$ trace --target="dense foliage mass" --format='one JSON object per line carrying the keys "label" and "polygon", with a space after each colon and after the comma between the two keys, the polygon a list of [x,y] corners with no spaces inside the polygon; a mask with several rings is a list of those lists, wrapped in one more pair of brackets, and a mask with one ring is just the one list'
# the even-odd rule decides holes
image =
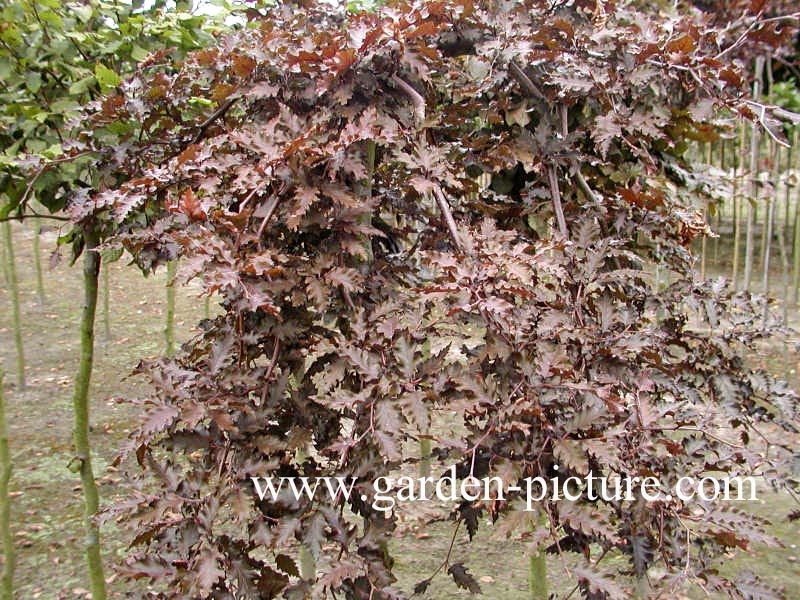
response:
{"label": "dense foliage mass", "polygon": [[[391,5],[370,14],[342,15],[311,2],[251,13],[252,23],[177,64],[153,53],[131,78],[99,101],[74,152],[87,152],[99,177],[67,198],[69,215],[77,224],[104,222],[146,271],[180,255],[184,276],[221,295],[223,311],[175,358],[140,365],[154,385],[145,420],[125,453],[141,466],[141,490],[109,512],[133,525],[138,553],[125,564],[129,576],[154,580],[158,597],[225,598],[315,597],[402,598],[410,593],[395,589],[387,541],[397,517],[373,509],[370,482],[411,462],[410,440],[432,438],[441,465],[457,464],[459,475],[498,476],[507,488],[530,476],[579,475],[655,476],[668,485],[682,475],[761,473],[782,487],[792,448],[761,433],[762,422],[793,432],[798,397],[768,374],[748,368],[743,356],[766,332],[749,296],[731,296],[723,282],[695,281],[688,244],[706,229],[692,198],[702,191],[685,156],[687,141],[712,135],[719,115],[740,115],[769,124],[770,110],[747,102],[744,56],[778,51],[795,32],[762,2],[730,2],[713,17],[697,8],[601,1],[480,3],[465,0]],[[655,590],[691,583],[740,598],[773,593],[753,576],[730,582],[716,571],[721,553],[764,539],[760,521],[723,504],[671,500],[549,501],[540,504],[543,520],[508,492],[506,500],[454,504],[454,515],[472,537],[483,514],[557,553],[578,553],[575,581],[586,598],[625,598],[632,587],[600,559],[621,554],[629,558],[624,574],[651,575]],[[258,502],[249,478],[268,475],[357,476],[360,483],[350,500]],[[318,577],[301,579],[294,559],[300,543],[319,561]],[[462,564],[447,569],[460,587],[479,588]],[[660,288],[650,275],[653,262],[672,272],[672,284]]]}

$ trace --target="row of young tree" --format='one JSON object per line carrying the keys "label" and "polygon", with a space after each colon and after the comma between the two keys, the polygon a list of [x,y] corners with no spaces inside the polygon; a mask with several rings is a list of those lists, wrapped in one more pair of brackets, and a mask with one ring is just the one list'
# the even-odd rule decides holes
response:
{"label": "row of young tree", "polygon": [[[788,2],[728,1],[705,13],[702,6],[577,0],[571,3],[446,1],[390,4],[369,12],[337,11],[315,2],[250,8],[244,26],[223,30],[218,20],[125,4],[11,4],[4,8],[4,130],[3,221],[45,217],[65,222],[61,241],[85,267],[80,367],[75,379],[75,461],[86,499],[87,558],[93,599],[106,597],[88,431],[89,388],[101,262],[127,252],[144,272],[181,260],[183,280],[197,278],[207,294],[219,294],[221,312],[176,355],[139,366],[152,383],[148,414],[120,457],[142,489],[103,513],[130,525],[136,547],[122,569],[133,580],[148,579],[162,598],[397,598],[388,541],[398,518],[373,509],[371,481],[417,461],[416,444],[426,458],[422,468],[455,463],[461,476],[497,476],[508,489],[525,477],[564,475],[654,475],[667,484],[684,474],[758,474],[794,494],[791,436],[767,440],[762,423],[796,434],[797,395],[743,358],[777,326],[760,300],[695,276],[694,242],[706,258],[708,228],[697,203],[715,200],[724,178],[704,167],[687,140],[711,141],[737,131],[719,120],[738,118],[749,160],[733,178],[733,221],[746,240],[743,288],[751,289],[760,138],[783,139],[778,122],[798,120],[794,112],[762,99],[758,81],[767,55],[789,60],[798,18]],[[542,502],[537,515],[522,515],[514,492],[507,501],[463,502],[454,508],[455,536],[462,523],[471,539],[483,514],[534,540],[541,550],[531,557],[531,598],[546,598],[545,552],[575,552],[586,557],[570,573],[585,598],[621,598],[694,584],[735,597],[780,595],[757,578],[728,580],[715,569],[723,553],[764,539],[763,522],[723,506],[666,501]],[[246,491],[252,476],[357,476],[357,495],[318,502],[260,502]],[[0,434],[0,497],[8,598],[13,565],[7,491],[10,464],[6,437]],[[467,567],[446,555],[441,565],[461,588],[479,590]],[[762,262],[768,267],[775,202],[769,204]],[[599,564],[614,554],[628,558],[624,567]],[[463,434],[442,433],[444,414]],[[788,260],[788,241],[780,234],[783,262]]]}

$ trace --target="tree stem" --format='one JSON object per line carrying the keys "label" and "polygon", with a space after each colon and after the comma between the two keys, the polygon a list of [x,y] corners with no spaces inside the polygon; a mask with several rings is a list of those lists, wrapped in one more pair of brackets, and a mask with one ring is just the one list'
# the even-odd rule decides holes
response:
{"label": "tree stem", "polygon": [[[529,561],[529,570],[528,579],[530,600],[548,600],[547,571],[547,567],[546,556],[543,547],[539,547],[536,552],[532,552]],[[543,512],[541,513],[540,523],[546,526],[546,517]]]}
{"label": "tree stem", "polygon": [[3,383],[4,372],[0,371],[0,538],[2,542],[4,561],[0,586],[0,600],[13,600],[13,578],[16,561],[16,556],[10,524],[10,507],[9,484],[12,467],[11,459],[9,451]]}
{"label": "tree stem", "polygon": [[81,478],[85,507],[86,556],[90,582],[90,587],[93,600],[106,600],[106,587],[100,551],[99,528],[93,519],[99,508],[99,496],[92,468],[89,435],[89,391],[93,365],[94,335],[100,265],[100,255],[95,250],[98,244],[98,233],[88,226],[84,231],[85,242],[83,275],[84,279],[84,302],[81,319],[81,349],[78,370],[76,375],[73,400],[74,416],[74,442],[77,462]]}
{"label": "tree stem", "polygon": [[175,348],[174,335],[175,296],[175,287],[174,283],[177,267],[177,260],[172,260],[167,263],[167,277],[166,292],[167,306],[165,332],[166,344],[166,356],[173,356]]}
{"label": "tree stem", "polygon": [[17,358],[16,363],[17,370],[16,377],[17,387],[20,391],[25,389],[25,363],[21,324],[21,316],[18,279],[16,270],[11,227],[10,222],[3,222],[2,227],[4,248],[5,252],[5,273],[7,278],[12,310],[12,319]]}
{"label": "tree stem", "polygon": [[41,262],[40,240],[41,236],[41,224],[37,218],[35,225],[35,228],[33,240],[33,250],[37,293],[40,304],[44,306],[45,300],[45,293],[43,281],[43,274]]}
{"label": "tree stem", "polygon": [[[749,171],[750,183],[749,189],[750,193],[747,205],[746,239],[745,250],[744,291],[750,291],[752,276],[753,250],[754,208],[758,192],[758,182],[757,184],[759,149],[759,127],[758,123],[753,123],[750,152],[750,167]],[[764,57],[759,55],[756,59],[753,89],[753,100],[759,100],[764,62]]]}
{"label": "tree stem", "polygon": [[105,340],[108,341],[111,339],[110,316],[110,269],[108,263],[104,263],[102,266],[103,307],[103,320]]}

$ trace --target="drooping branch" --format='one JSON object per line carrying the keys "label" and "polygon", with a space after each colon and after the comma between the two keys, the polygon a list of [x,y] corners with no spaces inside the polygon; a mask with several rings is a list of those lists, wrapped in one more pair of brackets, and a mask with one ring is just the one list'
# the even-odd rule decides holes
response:
{"label": "drooping branch", "polygon": [[426,104],[424,99],[414,87],[397,75],[396,74],[392,76],[392,81],[405,93],[409,96],[415,109],[415,114],[420,123],[424,121],[426,112]]}

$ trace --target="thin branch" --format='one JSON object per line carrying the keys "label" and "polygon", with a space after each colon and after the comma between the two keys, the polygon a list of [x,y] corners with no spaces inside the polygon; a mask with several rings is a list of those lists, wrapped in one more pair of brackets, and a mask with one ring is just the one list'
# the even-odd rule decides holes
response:
{"label": "thin branch", "polygon": [[509,64],[509,70],[511,74],[518,82],[525,92],[530,96],[546,101],[548,101],[541,91],[525,73],[523,69],[512,60]]}
{"label": "thin branch", "polygon": [[244,199],[239,206],[238,212],[241,214],[244,210],[249,202],[255,194],[262,190],[270,181],[269,179],[265,179],[253,188]]}
{"label": "thin branch", "polygon": [[551,197],[556,215],[559,228],[561,234],[565,239],[569,239],[569,233],[568,231],[561,201],[561,197],[558,185],[558,183],[555,165],[548,165],[548,178],[550,187]]}
{"label": "thin branch", "polygon": [[713,59],[718,60],[726,54],[730,52],[741,44],[746,38],[753,29],[760,23],[759,18],[763,13],[763,8],[758,14],[755,19],[747,28],[736,41],[725,49],[719,52]]}
{"label": "thin branch", "polygon": [[[752,104],[759,108],[758,121],[762,128],[773,140],[778,145],[788,148],[791,146],[787,141],[782,140],[775,135],[767,124],[766,121],[766,112],[768,108],[777,113],[775,109],[779,107],[773,107],[755,102],[749,101],[745,101],[749,104]],[[800,115],[783,109],[780,109],[789,120],[796,122],[800,122]]]}
{"label": "thin branch", "polygon": [[457,249],[463,252],[464,249],[458,233],[457,228],[448,203],[440,187],[438,185],[434,187],[434,195],[448,227],[451,237]]}
{"label": "thin branch", "polygon": [[62,222],[66,222],[70,221],[70,218],[65,216],[46,214],[42,214],[33,212],[29,214],[11,215],[4,217],[0,217],[0,222],[15,221],[23,221],[27,218],[34,218],[55,220]]}
{"label": "thin branch", "polygon": [[213,113],[202,123],[199,125],[198,130],[190,145],[198,143],[202,138],[207,128],[217,120],[225,115],[225,114],[238,99],[238,97],[233,97],[228,99]]}
{"label": "thin branch", "polygon": [[261,405],[263,406],[265,402],[267,394],[270,379],[277,363],[278,357],[280,350],[280,340],[276,338],[272,356],[264,378],[264,385],[262,389],[261,400]]}
{"label": "thin branch", "polygon": [[18,203],[19,206],[24,206],[36,182],[43,173],[55,165],[61,163],[68,162],[93,153],[96,151],[90,150],[89,151],[81,152],[74,155],[54,159],[42,165],[30,181],[22,197]]}
{"label": "thin branch", "polygon": [[800,79],[800,73],[793,63],[789,61],[778,55],[773,55],[772,58],[776,60],[792,72],[793,75],[798,79]]}
{"label": "thin branch", "polygon": [[599,199],[595,193],[591,188],[579,169],[576,164],[575,177],[579,187],[591,202],[598,206],[601,204]]}
{"label": "thin branch", "polygon": [[763,13],[763,9],[757,16],[756,18],[733,44],[720,52],[714,57],[716,61],[743,43],[749,34],[758,26],[777,21],[786,20],[796,20],[800,19],[800,13],[794,13],[760,20],[759,18]]}
{"label": "thin branch", "polygon": [[262,220],[257,233],[257,237],[259,245],[261,244],[261,237],[264,230],[268,222],[272,216],[277,206],[278,202],[278,196],[272,196],[267,202],[267,206],[266,213]]}
{"label": "thin branch", "polygon": [[421,122],[425,120],[426,110],[426,104],[424,99],[414,87],[397,75],[395,73],[392,77],[392,81],[405,93],[409,96],[415,108],[415,114],[418,120]]}
{"label": "thin branch", "polygon": [[746,103],[754,106],[763,111],[768,110],[772,112],[777,117],[782,118],[796,124],[800,123],[800,113],[794,112],[775,105],[764,104],[753,100],[745,100]]}

